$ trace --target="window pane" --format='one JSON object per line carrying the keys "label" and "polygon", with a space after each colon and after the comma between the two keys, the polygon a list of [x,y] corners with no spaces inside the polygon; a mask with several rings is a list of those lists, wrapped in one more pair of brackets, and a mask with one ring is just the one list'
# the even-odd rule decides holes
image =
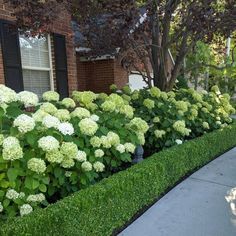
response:
{"label": "window pane", "polygon": [[43,93],[50,90],[50,75],[48,71],[44,71],[28,70],[23,69],[24,91],[25,90],[30,91],[35,93],[40,97],[41,97]]}
{"label": "window pane", "polygon": [[45,37],[36,38],[30,37],[26,37],[22,35],[20,35],[20,45],[22,62],[22,66],[28,66],[42,68],[50,68],[49,56],[49,52],[47,38]]}

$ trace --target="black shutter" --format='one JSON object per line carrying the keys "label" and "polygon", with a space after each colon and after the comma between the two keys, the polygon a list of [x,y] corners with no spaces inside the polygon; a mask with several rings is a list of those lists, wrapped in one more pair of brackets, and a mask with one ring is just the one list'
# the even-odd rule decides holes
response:
{"label": "black shutter", "polygon": [[10,22],[4,21],[0,21],[1,44],[1,45],[3,57],[4,73],[5,77],[5,85],[13,89],[17,92],[22,91],[24,88],[23,83],[22,68],[21,61],[21,57],[19,43],[19,36],[18,29],[13,26]]}
{"label": "black shutter", "polygon": [[61,98],[64,98],[69,96],[68,87],[68,81],[67,64],[66,45],[66,43],[65,36],[58,34],[54,34],[53,37],[54,44],[55,64],[56,78],[57,92],[60,94]]}

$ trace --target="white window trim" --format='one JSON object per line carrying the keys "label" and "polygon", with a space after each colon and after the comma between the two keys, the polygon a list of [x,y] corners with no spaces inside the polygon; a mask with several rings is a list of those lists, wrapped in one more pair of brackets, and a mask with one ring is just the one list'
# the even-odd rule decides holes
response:
{"label": "white window trim", "polygon": [[25,66],[22,65],[22,70],[24,69],[29,70],[46,71],[50,72],[49,73],[50,87],[50,88],[53,92],[55,90],[54,85],[53,67],[52,59],[52,55],[51,38],[49,33],[47,36],[48,47],[49,63],[50,67],[49,68],[45,67],[46,68],[41,67]]}

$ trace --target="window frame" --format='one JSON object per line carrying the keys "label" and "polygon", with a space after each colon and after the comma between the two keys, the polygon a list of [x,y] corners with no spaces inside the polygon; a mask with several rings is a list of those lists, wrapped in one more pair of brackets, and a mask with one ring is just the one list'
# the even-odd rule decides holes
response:
{"label": "window frame", "polygon": [[[23,66],[22,64],[22,71],[25,70],[42,71],[48,71],[49,73],[49,78],[50,90],[53,91],[55,90],[54,81],[53,68],[52,57],[52,53],[51,38],[50,34],[47,34],[47,38],[48,48],[49,64],[50,67],[49,68],[45,67],[41,67],[27,66]],[[20,33],[19,36],[20,38]],[[21,58],[22,60],[22,57]],[[23,79],[24,81],[24,78]]]}

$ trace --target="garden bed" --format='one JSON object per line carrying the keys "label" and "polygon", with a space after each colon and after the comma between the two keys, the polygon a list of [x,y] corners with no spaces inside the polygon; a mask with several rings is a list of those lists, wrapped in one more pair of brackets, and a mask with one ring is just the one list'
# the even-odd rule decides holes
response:
{"label": "garden bed", "polygon": [[101,181],[101,182],[68,197],[44,209],[40,209],[33,212],[29,215],[9,220],[1,225],[0,231],[0,235],[22,236],[29,235],[63,235],[104,236],[114,234],[128,222],[132,219],[137,212],[149,205],[169,189],[175,185],[179,180],[186,176],[236,145],[236,125],[235,123],[221,130],[215,131],[180,145],[167,149],[152,156],[141,163]]}

